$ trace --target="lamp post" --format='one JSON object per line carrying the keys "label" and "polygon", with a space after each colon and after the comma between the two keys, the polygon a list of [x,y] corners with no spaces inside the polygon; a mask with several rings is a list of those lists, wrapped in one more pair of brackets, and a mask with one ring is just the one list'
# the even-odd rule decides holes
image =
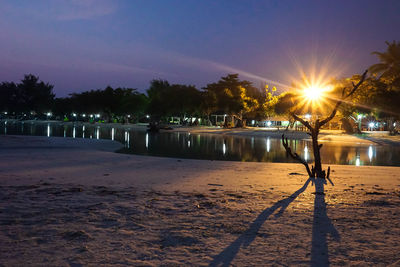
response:
{"label": "lamp post", "polygon": [[358,130],[360,134],[361,132],[361,127],[362,119],[363,115],[362,114],[358,114],[357,116],[358,122]]}

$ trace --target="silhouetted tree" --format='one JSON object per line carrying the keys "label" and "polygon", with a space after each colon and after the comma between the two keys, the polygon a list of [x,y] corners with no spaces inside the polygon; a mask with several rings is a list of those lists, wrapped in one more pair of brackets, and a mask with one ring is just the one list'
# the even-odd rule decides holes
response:
{"label": "silhouetted tree", "polygon": [[169,109],[168,108],[168,102],[166,97],[168,88],[170,87],[170,85],[168,81],[159,79],[161,80],[153,80],[151,81],[149,89],[147,91],[147,95],[149,99],[149,103],[147,111],[152,115],[152,119],[155,120],[159,121],[162,115],[163,116],[164,115],[164,111]]}
{"label": "silhouetted tree", "polygon": [[25,75],[23,80],[18,84],[6,82],[3,82],[0,86],[0,94],[1,98],[0,103],[2,109],[18,113],[23,112],[27,113],[28,112],[33,111],[40,114],[41,113],[47,112],[51,109],[53,100],[55,95],[53,93],[53,85],[39,81],[39,77],[29,74],[30,75]]}
{"label": "silhouetted tree", "polygon": [[[352,87],[349,91],[346,87],[342,89],[340,98],[333,98],[332,101],[335,102],[334,106],[329,116],[322,119],[317,118],[314,122],[306,120],[295,114],[298,109],[298,105],[294,105],[290,112],[290,114],[296,122],[297,120],[307,128],[312,139],[312,147],[314,158],[314,166],[310,169],[307,162],[300,157],[297,153],[293,153],[290,148],[288,144],[288,140],[282,134],[282,143],[286,150],[287,154],[304,165],[308,173],[309,177],[329,178],[330,172],[330,166],[326,172],[322,168],[320,150],[323,145],[318,143],[318,137],[321,127],[322,127],[334,118],[340,106],[342,105],[343,101],[348,100],[356,91],[364,81],[366,77],[367,71],[361,76],[357,84],[352,83]],[[288,95],[288,100],[294,104],[297,100],[290,99],[290,95]]]}
{"label": "silhouetted tree", "polygon": [[200,91],[193,86],[189,85],[174,84],[170,85],[167,81],[161,80],[153,80],[147,92],[149,99],[148,111],[155,120],[159,120],[163,117],[168,116],[176,116],[180,117],[182,122],[184,117],[199,115],[201,106],[202,97]]}
{"label": "silhouetted tree", "polygon": [[218,111],[217,110],[217,100],[216,95],[214,92],[210,91],[202,91],[201,94],[201,104],[200,108],[202,113],[206,115],[207,119],[207,123],[211,125],[210,115],[214,112]]}
{"label": "silhouetted tree", "polygon": [[209,84],[204,89],[206,91],[214,94],[216,98],[216,106],[218,111],[228,114],[234,117],[238,120],[238,126],[244,126],[246,117],[260,107],[259,99],[261,98],[262,94],[259,89],[253,86],[251,82],[244,80],[242,81],[238,79],[239,74],[228,74],[227,76],[223,77],[216,83]]}
{"label": "silhouetted tree", "polygon": [[[357,114],[367,114],[386,121],[386,128],[391,134],[395,134],[394,127],[394,121],[400,118],[400,87],[400,43],[394,42],[391,43],[387,42],[387,51],[383,52],[372,52],[379,57],[380,63],[372,65],[369,69],[372,75],[364,81],[358,90],[358,93],[351,97],[351,101],[344,104],[341,108],[341,112],[344,116],[344,119],[351,117],[357,122]],[[347,87],[361,78],[358,74],[351,77],[336,82],[338,87]]]}
{"label": "silhouetted tree", "polygon": [[369,70],[372,74],[377,75],[378,78],[388,86],[388,90],[400,90],[400,42],[393,41],[392,43],[386,42],[387,46],[387,50],[384,52],[378,52],[376,51],[372,53],[378,56],[380,63],[375,64],[370,67]]}
{"label": "silhouetted tree", "polygon": [[24,103],[23,102],[22,96],[17,85],[15,83],[11,82],[4,82],[0,84],[0,109],[1,111],[14,112],[18,111],[23,108],[22,107]]}
{"label": "silhouetted tree", "polygon": [[132,115],[134,120],[136,120],[143,115],[147,107],[148,102],[147,98],[144,94],[138,93],[136,89],[128,88],[118,88],[114,89],[109,86],[102,90],[94,90],[71,94],[69,99],[57,99],[56,102],[63,106],[65,111],[68,111],[67,114],[72,112],[81,113],[94,114],[101,113],[105,121],[116,120],[120,121],[126,115]]}
{"label": "silhouetted tree", "polygon": [[18,86],[23,99],[24,99],[24,111],[34,111],[38,113],[42,113],[46,112],[50,110],[52,105],[52,102],[55,96],[53,92],[53,88],[54,86],[39,80],[39,77],[30,74],[24,76],[24,78]]}

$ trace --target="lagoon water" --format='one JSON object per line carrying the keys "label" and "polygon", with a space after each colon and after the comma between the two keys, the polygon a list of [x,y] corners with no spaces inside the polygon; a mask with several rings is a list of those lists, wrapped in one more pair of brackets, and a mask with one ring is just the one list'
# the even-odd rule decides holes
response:
{"label": "lagoon water", "polygon": [[[113,128],[107,125],[102,126],[77,124],[65,124],[58,122],[45,123],[39,122],[1,121],[0,126],[0,135],[27,135],[81,138],[109,139],[121,142],[125,146],[118,152],[123,153],[156,156],[213,160],[252,161],[261,162],[295,162],[288,158],[280,139],[269,137],[257,137],[210,134],[197,134],[173,132],[148,133],[145,129],[133,129]],[[400,147],[348,144],[343,144],[335,142],[324,142],[321,151],[323,163],[328,164],[357,165],[400,166]],[[302,140],[289,140],[290,147],[309,162],[313,161],[310,141]]]}

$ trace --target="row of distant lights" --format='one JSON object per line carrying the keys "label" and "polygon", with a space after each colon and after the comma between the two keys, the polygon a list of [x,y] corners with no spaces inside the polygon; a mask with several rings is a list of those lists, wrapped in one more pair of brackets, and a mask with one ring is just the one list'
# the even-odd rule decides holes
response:
{"label": "row of distant lights", "polygon": [[[96,117],[94,118],[99,118],[102,116],[99,114],[90,114],[89,117],[91,118]],[[49,117],[53,116],[52,115],[51,111],[50,113],[49,111],[46,115]],[[79,115],[75,113],[70,114],[74,117],[76,117]],[[87,115],[85,114],[80,115],[85,118]],[[150,118],[150,116],[148,115],[146,115],[146,118]],[[130,116],[132,115],[127,115],[128,118],[132,117]],[[7,114],[7,112],[4,112],[4,114]]]}
{"label": "row of distant lights", "polygon": [[[369,128],[375,128],[379,127],[379,123],[377,122],[371,122],[368,124]],[[99,118],[102,116],[99,114],[94,114],[96,115],[90,114],[89,117],[91,118],[96,117],[94,118]],[[306,114],[305,117],[306,119],[310,119],[311,117],[311,115],[310,114]],[[267,121],[266,125],[269,126],[273,125],[271,121]],[[357,117],[358,120],[362,119],[363,115],[360,115],[360,113]],[[52,114],[53,113],[49,112],[46,115],[51,118]],[[78,117],[76,113],[72,113],[73,118],[74,117]],[[83,116],[84,118],[88,115],[84,114],[82,114],[82,118]],[[146,114],[146,118],[150,118],[150,116]],[[6,115],[9,113],[7,112],[2,112]],[[132,117],[130,116],[132,115],[127,115],[128,118]],[[253,119],[252,124],[256,123],[255,122]],[[397,123],[393,123],[394,128],[396,124]],[[227,116],[226,114],[223,116]]]}
{"label": "row of distant lights", "polygon": [[[100,118],[101,115],[99,114],[93,114],[95,115],[91,114],[89,116],[90,118],[97,117],[95,118]],[[72,113],[73,118],[74,117],[77,117],[77,114],[76,113]],[[85,114],[81,114],[83,115],[81,116],[85,118],[87,115]]]}

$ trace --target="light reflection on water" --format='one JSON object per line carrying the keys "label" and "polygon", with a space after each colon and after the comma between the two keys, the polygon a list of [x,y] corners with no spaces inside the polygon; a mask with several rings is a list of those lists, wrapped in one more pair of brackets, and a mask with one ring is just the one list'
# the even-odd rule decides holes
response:
{"label": "light reflection on water", "polygon": [[[9,121],[2,121],[0,125],[0,134],[52,136],[82,138],[110,139],[121,142],[125,147],[119,152],[137,154],[201,159],[270,162],[294,162],[287,158],[286,153],[280,139],[269,137],[250,137],[166,132],[160,133],[149,133],[144,130],[112,128],[105,126],[75,124],[19,122]],[[400,166],[400,147],[388,146],[360,145],[325,142],[321,152],[321,156],[324,164],[340,164],[360,166],[365,165],[385,165]],[[312,162],[312,152],[309,148],[312,143],[304,140],[289,140],[289,146],[308,162]]]}
{"label": "light reflection on water", "polygon": [[368,149],[368,156],[370,161],[372,161],[373,155],[373,147],[370,145]]}

